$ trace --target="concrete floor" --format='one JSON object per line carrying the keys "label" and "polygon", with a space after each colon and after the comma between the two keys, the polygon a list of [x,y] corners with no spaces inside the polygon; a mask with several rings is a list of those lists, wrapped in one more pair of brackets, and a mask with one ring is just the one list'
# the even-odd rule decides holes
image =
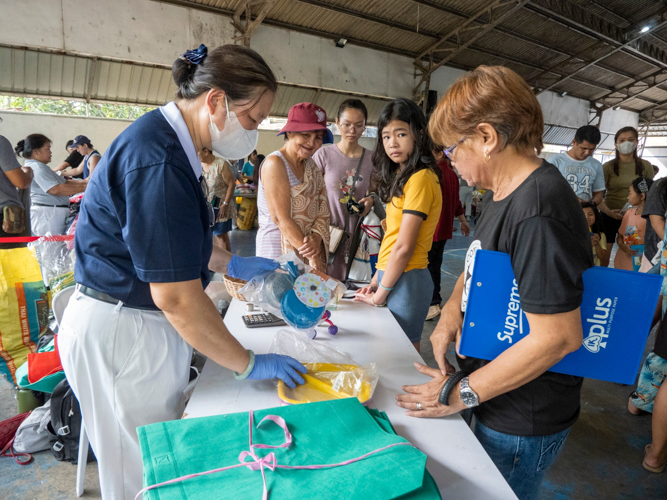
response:
{"label": "concrete floor", "polygon": [[[649,473],[641,467],[643,447],[651,441],[651,416],[635,417],[626,411],[627,398],[632,387],[586,379],[583,386],[581,416],[574,426],[560,457],[548,474],[541,496],[543,500],[586,499],[623,500],[629,499],[660,500],[667,499],[667,473],[659,475]],[[0,490],[3,498],[10,500],[38,499],[55,500],[75,498],[76,467],[68,463],[57,462],[49,451],[34,454],[35,460],[31,465],[20,467],[8,458],[0,458]],[[455,237],[446,246],[442,269],[441,295],[446,300],[463,269],[465,253],[470,240],[455,232]],[[254,255],[254,231],[233,231],[232,236],[232,249],[241,256]],[[13,416],[16,412],[12,386],[3,379],[0,383],[0,421]],[[100,498],[96,462],[87,464],[84,498]],[[429,366],[436,366],[429,339],[437,321],[425,322],[422,340],[422,355]],[[648,353],[653,345],[653,333],[647,345]],[[449,353],[450,362],[454,360],[453,353]]]}

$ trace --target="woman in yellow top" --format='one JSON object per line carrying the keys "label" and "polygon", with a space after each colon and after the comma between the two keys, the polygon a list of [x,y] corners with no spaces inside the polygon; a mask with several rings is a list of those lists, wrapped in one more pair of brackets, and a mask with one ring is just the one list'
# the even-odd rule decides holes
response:
{"label": "woman in yellow top", "polygon": [[605,257],[600,264],[604,267],[608,266],[612,248],[624,215],[619,212],[626,204],[629,193],[629,186],[637,177],[644,177],[648,179],[653,179],[654,173],[653,167],[649,162],[638,157],[637,151],[638,141],[638,131],[633,127],[623,127],[616,132],[614,141],[616,152],[616,158],[603,164],[603,168],[606,192],[605,198],[598,208],[602,215],[602,219],[608,244]]}
{"label": "woman in yellow top", "polygon": [[394,100],[383,109],[378,120],[378,139],[373,156],[373,163],[377,170],[375,182],[381,199],[386,203],[386,230],[378,258],[377,271],[370,284],[358,291],[354,299],[378,307],[388,307],[414,346],[419,352],[422,328],[430,305],[433,291],[433,283],[428,270],[428,254],[439,218],[442,205],[439,170],[432,154],[433,145],[427,132],[427,121],[422,111],[413,101],[403,98]]}

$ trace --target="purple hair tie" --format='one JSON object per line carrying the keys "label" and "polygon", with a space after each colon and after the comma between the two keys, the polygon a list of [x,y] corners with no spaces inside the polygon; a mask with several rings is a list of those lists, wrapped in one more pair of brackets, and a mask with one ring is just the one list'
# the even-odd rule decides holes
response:
{"label": "purple hair tie", "polygon": [[203,43],[197,49],[193,50],[187,50],[180,58],[190,64],[198,65],[204,60],[208,52],[207,48]]}

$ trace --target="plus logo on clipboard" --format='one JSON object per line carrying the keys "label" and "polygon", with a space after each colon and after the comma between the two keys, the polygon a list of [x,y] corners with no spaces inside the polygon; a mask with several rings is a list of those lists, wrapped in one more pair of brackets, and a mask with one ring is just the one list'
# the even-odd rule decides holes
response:
{"label": "plus logo on clipboard", "polygon": [[606,340],[609,336],[608,332],[610,331],[618,299],[616,296],[612,302],[612,298],[597,298],[595,310],[592,318],[585,318],[586,324],[590,326],[587,337],[583,341],[583,347],[592,353],[599,353],[601,348],[606,348],[608,344]]}

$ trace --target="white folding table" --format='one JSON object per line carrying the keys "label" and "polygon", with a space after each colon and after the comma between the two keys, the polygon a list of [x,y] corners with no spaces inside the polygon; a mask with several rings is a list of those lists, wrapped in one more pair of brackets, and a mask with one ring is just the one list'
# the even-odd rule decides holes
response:
{"label": "white folding table", "polygon": [[[343,299],[330,317],[340,330],[336,336],[328,335],[326,327],[319,327],[317,341],[325,343],[347,353],[357,362],[363,364],[374,362],[378,366],[380,378],[375,392],[369,405],[386,412],[398,434],[411,442],[428,456],[427,467],[439,486],[443,499],[511,499],[516,500],[516,496],[479,443],[470,429],[459,415],[436,419],[422,419],[405,416],[405,410],[396,405],[395,396],[401,392],[401,386],[419,384],[430,380],[414,368],[414,362],[423,362],[388,309],[377,308]],[[187,418],[208,416],[276,407],[280,405],[277,394],[276,381],[235,380],[230,371],[208,360],[186,409]],[[246,328],[241,318],[245,311],[245,304],[234,299],[227,313],[225,323],[232,334],[246,347],[257,353],[266,353],[275,333],[284,327]]]}

